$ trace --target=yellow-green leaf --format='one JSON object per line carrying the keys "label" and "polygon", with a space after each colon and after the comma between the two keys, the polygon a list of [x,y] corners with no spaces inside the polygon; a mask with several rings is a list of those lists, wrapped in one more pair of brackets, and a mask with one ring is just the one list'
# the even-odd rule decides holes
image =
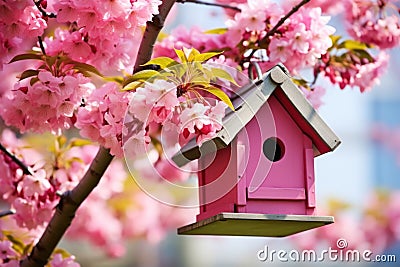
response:
{"label": "yellow-green leaf", "polygon": [[10,60],[9,63],[12,63],[17,61],[33,59],[36,60],[41,60],[43,56],[43,55],[35,53],[27,53],[23,54],[17,55]]}
{"label": "yellow-green leaf", "polygon": [[103,77],[103,81],[104,80],[108,82],[115,82],[121,84],[123,84],[124,80],[125,79],[121,76],[110,76],[108,77]]}
{"label": "yellow-green leaf", "polygon": [[181,61],[183,63],[187,63],[187,61],[188,61],[186,56],[184,52],[181,50],[175,49],[174,48],[175,52]]}
{"label": "yellow-green leaf", "polygon": [[223,33],[227,32],[228,29],[226,28],[218,28],[214,29],[208,30],[203,33],[207,34],[225,34]]}
{"label": "yellow-green leaf", "polygon": [[155,64],[153,65],[159,65],[161,69],[178,64],[179,64],[178,62],[168,57],[158,57],[153,59],[152,59],[143,65],[143,66]]}
{"label": "yellow-green leaf", "polygon": [[27,78],[34,76],[37,76],[39,72],[38,70],[28,69],[29,70],[24,70],[26,71],[22,72],[19,78],[20,81]]}
{"label": "yellow-green leaf", "polygon": [[222,90],[218,88],[210,86],[211,87],[205,88],[197,88],[203,90],[204,90],[214,95],[226,104],[234,111],[235,109],[230,99],[226,93]]}
{"label": "yellow-green leaf", "polygon": [[144,70],[134,73],[130,78],[129,76],[129,80],[135,81],[140,80],[146,80],[154,76],[159,74],[159,72],[154,70]]}
{"label": "yellow-green leaf", "polygon": [[143,82],[141,81],[134,81],[129,83],[121,89],[123,90],[121,91],[128,91],[135,90],[143,84]]}
{"label": "yellow-green leaf", "polygon": [[211,68],[211,71],[214,76],[220,78],[224,79],[238,86],[240,86],[237,83],[230,74],[226,71],[222,69],[218,68]]}
{"label": "yellow-green leaf", "polygon": [[213,57],[222,53],[223,52],[208,52],[200,54],[195,57],[194,61],[198,61],[203,62]]}
{"label": "yellow-green leaf", "polygon": [[334,45],[338,44],[337,43],[341,38],[341,36],[339,35],[331,35],[330,37],[332,41],[332,44]]}
{"label": "yellow-green leaf", "polygon": [[198,49],[193,48],[190,50],[189,50],[185,48],[184,49],[185,54],[187,50],[187,54],[189,54],[188,58],[188,62],[192,62],[195,61],[195,57],[201,53],[197,50]]}
{"label": "yellow-green leaf", "polygon": [[95,74],[101,77],[103,77],[103,75],[92,65],[80,62],[73,61],[74,69],[77,69],[79,71],[86,72],[90,72]]}
{"label": "yellow-green leaf", "polygon": [[340,49],[342,48],[350,50],[365,50],[371,47],[370,45],[360,42],[353,40],[346,40],[339,44],[338,47]]}
{"label": "yellow-green leaf", "polygon": [[75,138],[71,140],[69,144],[70,147],[79,147],[89,145],[93,143],[91,141],[86,139]]}

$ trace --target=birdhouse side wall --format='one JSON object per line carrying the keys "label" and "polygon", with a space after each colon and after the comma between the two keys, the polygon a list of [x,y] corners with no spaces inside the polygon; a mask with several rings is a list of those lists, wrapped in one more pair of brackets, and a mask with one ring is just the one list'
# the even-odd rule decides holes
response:
{"label": "birdhouse side wall", "polygon": [[200,211],[197,217],[198,221],[215,215],[221,212],[235,212],[235,204],[237,201],[237,189],[236,185],[238,180],[237,169],[237,162],[236,139],[232,143],[225,148],[219,150],[215,153],[209,154],[199,159],[199,170],[198,175],[199,189]]}

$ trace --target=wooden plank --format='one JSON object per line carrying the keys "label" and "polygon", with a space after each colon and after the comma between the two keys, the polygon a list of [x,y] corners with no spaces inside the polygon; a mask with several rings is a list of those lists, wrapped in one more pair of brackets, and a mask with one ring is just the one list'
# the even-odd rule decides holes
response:
{"label": "wooden plank", "polygon": [[222,213],[195,223],[182,227],[177,230],[179,235],[212,235],[235,236],[252,236],[275,237],[283,237],[287,236],[333,223],[335,219],[331,216],[318,216],[296,215],[259,214],[239,213]]}
{"label": "wooden plank", "polygon": [[249,187],[249,189],[247,193],[249,199],[263,199],[296,200],[305,200],[306,198],[305,188],[279,188],[265,187],[253,188]]}

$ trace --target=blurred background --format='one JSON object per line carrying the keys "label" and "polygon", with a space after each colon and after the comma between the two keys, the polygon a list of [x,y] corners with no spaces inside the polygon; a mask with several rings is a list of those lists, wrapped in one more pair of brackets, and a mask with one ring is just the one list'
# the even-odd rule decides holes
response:
{"label": "blurred background", "polygon": [[[380,84],[370,92],[361,93],[357,90],[335,88],[326,83],[326,94],[323,98],[324,104],[319,110],[320,115],[342,140],[342,145],[333,153],[329,153],[316,159],[316,185],[318,206],[322,215],[336,215],[336,225],[326,229],[323,234],[312,231],[296,235],[292,238],[277,239],[271,238],[263,238],[192,236],[178,236],[174,230],[166,238],[155,245],[142,240],[129,242],[126,255],[119,259],[109,259],[101,251],[84,242],[64,243],[64,247],[77,257],[82,266],[117,266],[176,267],[185,266],[189,267],[260,266],[270,265],[279,266],[290,264],[309,266],[310,262],[300,263],[282,263],[277,260],[262,262],[257,258],[257,252],[267,246],[272,250],[286,250],[308,248],[315,248],[317,252],[334,245],[337,238],[345,238],[351,247],[363,248],[363,244],[357,237],[368,222],[364,215],[369,212],[368,208],[383,209],[387,207],[385,196],[398,194],[396,190],[400,190],[400,168],[399,151],[396,152],[396,140],[399,145],[400,133],[395,134],[396,129],[400,129],[400,80],[399,76],[400,54],[398,49],[393,49],[391,53],[390,65]],[[223,27],[223,9],[185,3],[174,10],[167,32],[179,23],[189,28],[194,25],[198,25],[203,29]],[[395,255],[400,262],[400,246],[396,236],[389,240],[379,235],[393,235],[386,231],[387,225],[392,223],[391,227],[398,230],[400,235],[399,225],[389,217],[382,219],[382,224],[372,224],[368,238],[375,240],[376,246],[369,248],[375,253]],[[314,264],[326,266],[341,266],[351,263],[326,261]],[[399,266],[399,263],[359,263],[359,265],[376,266]],[[334,19],[332,23],[338,30],[338,34],[345,33]],[[400,209],[400,202],[391,204],[390,209]]]}

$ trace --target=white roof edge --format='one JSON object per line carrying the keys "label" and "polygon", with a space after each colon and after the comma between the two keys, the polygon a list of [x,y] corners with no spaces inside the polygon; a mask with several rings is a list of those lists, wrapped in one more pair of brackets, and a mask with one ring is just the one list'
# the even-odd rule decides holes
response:
{"label": "white roof edge", "polygon": [[332,151],[338,147],[341,142],[339,138],[333,131],[325,122],[303,94],[292,81],[290,78],[283,82],[280,86],[288,99],[294,106],[298,110],[301,115],[330,149]]}

